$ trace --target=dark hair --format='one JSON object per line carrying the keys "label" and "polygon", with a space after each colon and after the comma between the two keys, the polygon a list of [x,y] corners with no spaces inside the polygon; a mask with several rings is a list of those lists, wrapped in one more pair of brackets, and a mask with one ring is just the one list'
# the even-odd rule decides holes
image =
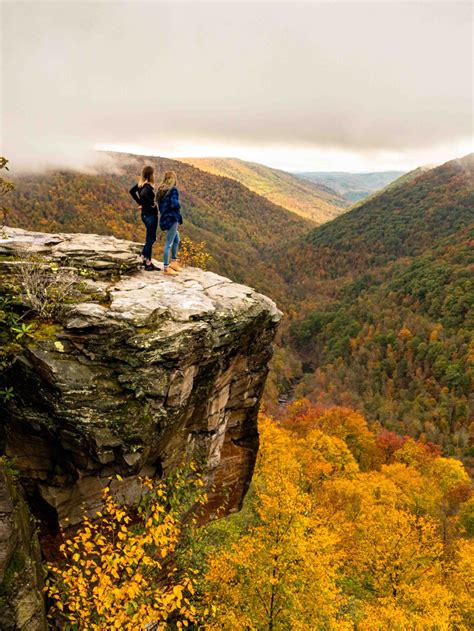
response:
{"label": "dark hair", "polygon": [[144,166],[138,183],[140,185],[138,186],[143,186],[147,182],[153,185],[154,183],[154,168],[151,166]]}

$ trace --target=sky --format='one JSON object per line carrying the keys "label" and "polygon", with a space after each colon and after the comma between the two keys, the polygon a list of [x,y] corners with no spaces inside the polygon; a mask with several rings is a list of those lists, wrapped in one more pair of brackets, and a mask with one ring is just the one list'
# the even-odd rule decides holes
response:
{"label": "sky", "polygon": [[85,167],[97,158],[94,149],[112,149],[172,157],[233,156],[292,171],[357,171],[408,170],[424,164],[439,164],[473,151],[473,99],[472,68],[473,12],[471,3],[455,2],[145,2],[133,1],[25,2],[19,0],[0,3],[1,54],[0,149],[14,169],[39,169],[52,166]]}

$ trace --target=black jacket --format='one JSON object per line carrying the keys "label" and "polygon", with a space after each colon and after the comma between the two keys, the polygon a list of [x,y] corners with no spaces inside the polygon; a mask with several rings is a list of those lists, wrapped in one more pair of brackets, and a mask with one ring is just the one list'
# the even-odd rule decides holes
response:
{"label": "black jacket", "polygon": [[153,187],[147,182],[140,188],[137,183],[131,188],[129,192],[132,197],[138,205],[142,207],[142,214],[149,215],[157,215],[157,207],[155,201],[155,195]]}

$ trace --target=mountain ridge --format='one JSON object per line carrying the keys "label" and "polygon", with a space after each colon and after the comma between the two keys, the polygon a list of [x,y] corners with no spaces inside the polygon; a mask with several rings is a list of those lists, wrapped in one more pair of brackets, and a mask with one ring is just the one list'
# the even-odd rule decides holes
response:
{"label": "mountain ridge", "polygon": [[414,169],[405,173],[382,188],[375,191],[359,201],[356,202],[349,208],[354,209],[366,202],[384,193],[410,181],[425,173],[433,168],[437,168],[435,165],[429,166],[425,165]]}
{"label": "mountain ridge", "polygon": [[301,266],[288,266],[285,277],[294,286],[298,286],[302,299],[299,312],[292,320],[289,336],[285,338],[308,368],[294,396],[306,396],[322,405],[347,405],[363,411],[371,420],[399,433],[433,441],[443,446],[444,452],[463,459],[470,468],[474,468],[474,450],[469,436],[474,412],[472,345],[474,302],[474,153],[441,165],[379,195],[331,222],[310,232],[304,247],[293,244],[288,250],[290,257],[298,252],[307,272],[301,274]]}
{"label": "mountain ridge", "polygon": [[318,224],[328,221],[341,213],[348,204],[345,200],[332,190],[324,185],[320,187],[307,182],[285,171],[260,164],[235,158],[188,158],[184,157],[177,159],[212,174],[230,178],[238,181],[254,192],[279,205]]}
{"label": "mountain ridge", "polygon": [[[437,240],[455,232],[474,218],[474,154],[469,154],[463,158],[451,160],[440,166],[422,173],[409,181],[387,190],[328,223],[311,230],[306,236],[304,245],[289,245],[291,253],[302,247],[307,265],[313,265],[318,276],[333,278],[363,272],[369,268],[390,262],[402,257],[420,254],[424,248],[432,247]],[[284,273],[287,280],[303,281],[298,267],[287,268]],[[456,200],[455,208],[450,200]]]}

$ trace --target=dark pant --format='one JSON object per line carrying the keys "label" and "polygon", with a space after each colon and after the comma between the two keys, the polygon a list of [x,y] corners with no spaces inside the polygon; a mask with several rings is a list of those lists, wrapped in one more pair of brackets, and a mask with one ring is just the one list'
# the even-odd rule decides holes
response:
{"label": "dark pant", "polygon": [[145,244],[142,251],[142,255],[148,260],[151,260],[152,256],[152,248],[153,244],[156,240],[157,227],[158,223],[158,219],[157,215],[142,214],[141,218],[146,227],[146,237]]}

